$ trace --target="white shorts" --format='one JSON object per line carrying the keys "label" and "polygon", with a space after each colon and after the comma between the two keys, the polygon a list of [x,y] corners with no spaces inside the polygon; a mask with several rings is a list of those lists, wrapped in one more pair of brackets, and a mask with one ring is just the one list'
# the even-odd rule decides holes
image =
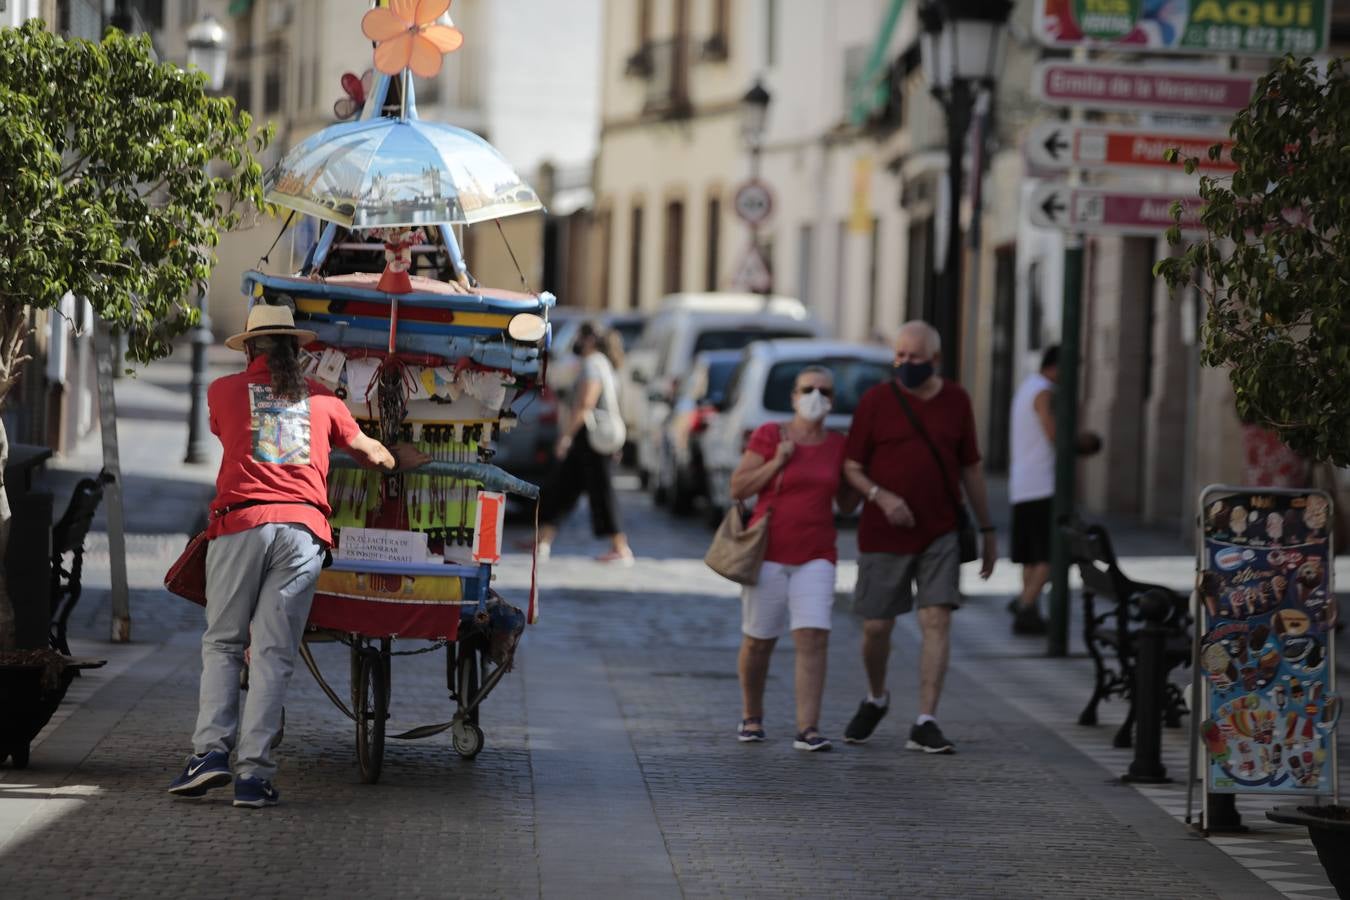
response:
{"label": "white shorts", "polygon": [[742,588],[742,630],[745,635],[760,639],[779,638],[790,625],[790,629],[813,628],[830,631],[835,585],[835,564],[825,559],[816,559],[800,565],[787,565],[766,561],[762,565],[757,586]]}

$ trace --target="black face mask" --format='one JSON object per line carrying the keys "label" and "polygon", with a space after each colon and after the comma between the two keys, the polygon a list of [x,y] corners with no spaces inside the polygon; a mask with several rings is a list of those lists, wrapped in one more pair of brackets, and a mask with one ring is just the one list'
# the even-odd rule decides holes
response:
{"label": "black face mask", "polygon": [[916,389],[926,382],[934,373],[934,366],[932,360],[923,363],[906,362],[893,364],[898,379],[902,385],[911,390]]}

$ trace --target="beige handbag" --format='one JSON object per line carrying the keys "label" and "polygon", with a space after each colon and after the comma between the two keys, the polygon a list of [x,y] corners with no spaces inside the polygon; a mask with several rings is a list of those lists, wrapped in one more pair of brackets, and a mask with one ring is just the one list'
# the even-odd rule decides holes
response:
{"label": "beige handbag", "polygon": [[[749,527],[745,524],[750,517],[739,501],[733,501],[719,525],[704,559],[705,563],[715,572],[732,581],[745,586],[756,586],[767,546],[770,520],[774,511],[770,506],[762,518]],[[775,495],[781,487],[785,465],[777,477],[774,491]]]}

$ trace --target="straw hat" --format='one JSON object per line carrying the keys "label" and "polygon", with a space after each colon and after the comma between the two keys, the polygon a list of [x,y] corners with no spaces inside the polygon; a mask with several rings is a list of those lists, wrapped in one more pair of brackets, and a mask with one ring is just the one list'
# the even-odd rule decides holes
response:
{"label": "straw hat", "polygon": [[302,346],[313,341],[318,337],[314,331],[296,328],[291,310],[288,306],[257,303],[250,309],[245,330],[226,339],[224,343],[227,348],[238,351],[244,350],[245,341],[264,336],[281,335],[294,335]]}

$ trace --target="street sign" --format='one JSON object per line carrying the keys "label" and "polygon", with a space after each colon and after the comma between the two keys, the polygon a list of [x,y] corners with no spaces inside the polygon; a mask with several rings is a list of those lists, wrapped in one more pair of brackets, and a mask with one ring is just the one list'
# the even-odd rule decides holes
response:
{"label": "street sign", "polygon": [[1137,112],[1168,111],[1231,114],[1245,107],[1253,94],[1254,78],[1242,75],[1189,69],[1160,69],[1052,61],[1044,61],[1033,67],[1032,94],[1043,102],[1058,105],[1081,105],[1097,108],[1122,108]]}
{"label": "street sign", "polygon": [[773,207],[773,198],[770,189],[762,181],[752,180],[741,185],[734,196],[734,208],[737,215],[748,224],[755,226],[763,224],[770,217]]}
{"label": "street sign", "polygon": [[[1202,170],[1232,172],[1237,168],[1230,155],[1233,143],[1222,135],[1161,132],[1155,130],[1071,125],[1059,122],[1043,122],[1031,127],[1023,149],[1033,168],[1055,170],[1078,168],[1092,170],[1166,169],[1180,174],[1184,172],[1180,164],[1167,162],[1163,157],[1168,149],[1177,148],[1184,157],[1199,157]],[[1209,148],[1215,144],[1225,145],[1219,161],[1209,159]]]}
{"label": "street sign", "polygon": [[1082,232],[1158,236],[1173,225],[1170,209],[1173,202],[1180,200],[1183,204],[1182,233],[1203,233],[1204,229],[1199,220],[1199,213],[1202,202],[1198,195],[1178,195],[1174,193],[1141,192],[1124,189],[1074,187],[1064,182],[1049,181],[1040,183],[1032,193],[1028,212],[1031,223],[1039,227],[1059,229],[1070,232]]}
{"label": "street sign", "polygon": [[768,293],[772,288],[772,276],[767,262],[758,246],[752,243],[748,248],[739,265],[733,280],[733,285],[736,289],[752,293]]}
{"label": "street sign", "polygon": [[1142,2],[1138,0],[1036,0],[1033,27],[1035,38],[1046,46],[1057,48],[1089,47],[1143,53],[1194,53],[1267,55],[1318,54],[1328,48],[1331,0],[1196,0],[1192,2]]}

